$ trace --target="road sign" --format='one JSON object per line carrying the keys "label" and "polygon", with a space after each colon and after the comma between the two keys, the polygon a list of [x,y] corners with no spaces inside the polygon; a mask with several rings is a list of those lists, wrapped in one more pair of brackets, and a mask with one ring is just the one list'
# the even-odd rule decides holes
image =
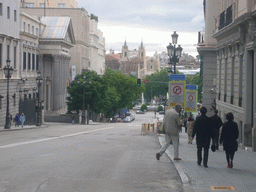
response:
{"label": "road sign", "polygon": [[172,107],[176,105],[176,104],[180,104],[180,105],[184,106],[184,98],[185,86],[186,82],[184,81],[170,81],[169,84],[169,106]]}
{"label": "road sign", "polygon": [[197,91],[195,90],[188,90],[188,88],[185,92],[185,103],[184,107],[185,111],[191,112],[195,112],[197,109]]}
{"label": "road sign", "polygon": [[144,84],[148,84],[149,82],[148,78],[147,80],[146,78],[144,81]]}
{"label": "road sign", "polygon": [[171,74],[170,76],[170,80],[173,81],[184,81],[185,79],[185,75],[183,74]]}
{"label": "road sign", "polygon": [[197,87],[199,86],[195,85],[186,85],[186,89],[191,90],[197,90]]}

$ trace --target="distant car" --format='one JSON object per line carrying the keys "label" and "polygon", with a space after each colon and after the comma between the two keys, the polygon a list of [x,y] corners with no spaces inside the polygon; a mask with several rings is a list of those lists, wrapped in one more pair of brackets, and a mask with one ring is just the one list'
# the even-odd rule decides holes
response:
{"label": "distant car", "polygon": [[130,116],[128,116],[122,120],[124,121],[122,122],[131,122],[132,120]]}
{"label": "distant car", "polygon": [[159,111],[159,114],[165,114],[165,111]]}
{"label": "distant car", "polygon": [[145,114],[145,112],[141,111],[136,111],[136,114]]}
{"label": "distant car", "polygon": [[121,118],[117,118],[117,122],[122,122],[122,119]]}

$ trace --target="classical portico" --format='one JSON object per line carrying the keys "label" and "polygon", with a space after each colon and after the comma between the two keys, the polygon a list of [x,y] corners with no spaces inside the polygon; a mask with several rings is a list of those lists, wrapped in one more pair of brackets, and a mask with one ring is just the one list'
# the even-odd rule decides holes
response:
{"label": "classical portico", "polygon": [[75,42],[71,21],[69,17],[43,17],[42,20],[46,25],[39,43],[40,53],[39,69],[41,70],[43,79],[43,85],[41,88],[40,100],[44,102],[44,106],[45,110],[57,111],[66,108],[67,87],[67,81],[69,77],[70,73],[70,61],[71,57],[70,54],[70,50],[73,46]]}

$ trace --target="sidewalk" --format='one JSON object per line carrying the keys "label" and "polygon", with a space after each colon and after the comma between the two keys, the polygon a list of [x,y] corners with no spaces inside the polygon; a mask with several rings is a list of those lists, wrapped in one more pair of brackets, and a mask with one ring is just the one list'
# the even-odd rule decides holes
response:
{"label": "sidewalk", "polygon": [[[256,153],[240,148],[238,150],[235,154],[234,161],[234,165],[233,169],[227,168],[226,157],[225,153],[222,146],[220,146],[220,150],[213,152],[209,149],[209,153],[208,168],[201,166],[197,166],[197,150],[194,138],[193,144],[188,144],[187,140],[187,136],[183,128],[183,133],[180,133],[180,140],[179,153],[182,160],[180,161],[174,161],[173,151],[173,147],[171,144],[166,151],[166,153],[170,158],[173,162],[181,178],[186,192],[204,192],[213,191],[212,187],[222,187],[223,190],[218,190],[214,189],[219,192],[224,191],[230,191],[227,188],[223,189],[223,187],[233,187],[236,189],[230,190],[232,191],[247,192],[252,192],[256,191]],[[159,137],[159,141],[162,147],[165,140],[164,135],[160,134]]]}
{"label": "sidewalk", "polygon": [[12,124],[10,129],[5,129],[4,126],[0,126],[0,132],[7,131],[14,131],[28,129],[32,129],[41,128],[48,127],[48,125],[44,124],[40,126],[32,125],[24,125],[22,128],[20,124],[19,127],[15,127],[15,124]]}

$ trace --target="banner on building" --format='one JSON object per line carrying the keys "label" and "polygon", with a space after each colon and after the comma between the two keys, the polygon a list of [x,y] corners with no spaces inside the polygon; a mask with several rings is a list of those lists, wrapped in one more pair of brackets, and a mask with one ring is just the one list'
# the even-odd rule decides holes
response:
{"label": "banner on building", "polygon": [[72,78],[72,82],[75,78],[76,76],[76,65],[72,65],[72,73],[71,71]]}
{"label": "banner on building", "polygon": [[169,106],[172,107],[176,105],[176,104],[180,104],[180,105],[184,106],[184,98],[186,82],[184,81],[169,81]]}

